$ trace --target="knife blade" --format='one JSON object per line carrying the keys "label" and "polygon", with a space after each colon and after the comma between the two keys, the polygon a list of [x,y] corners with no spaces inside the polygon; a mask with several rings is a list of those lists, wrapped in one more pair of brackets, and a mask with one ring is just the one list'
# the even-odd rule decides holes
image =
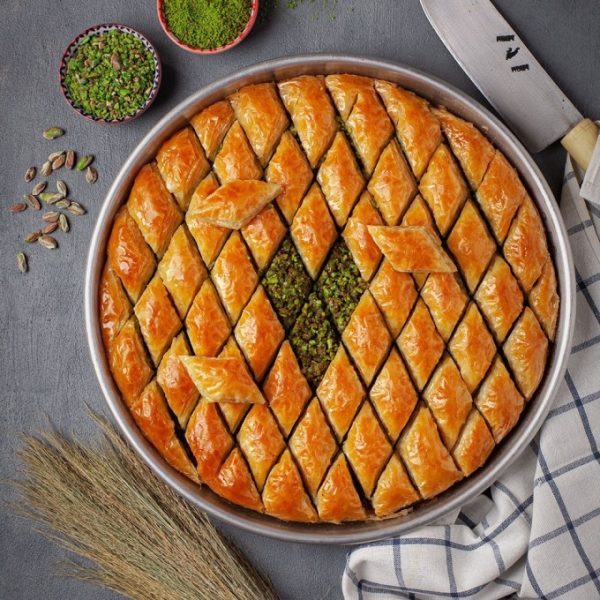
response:
{"label": "knife blade", "polygon": [[587,169],[599,132],[594,122],[589,119],[584,119],[582,115],[543,68],[516,33],[489,0],[420,0],[423,10],[438,35],[461,67],[515,133],[532,153],[538,152],[560,138],[563,144],[578,164]]}

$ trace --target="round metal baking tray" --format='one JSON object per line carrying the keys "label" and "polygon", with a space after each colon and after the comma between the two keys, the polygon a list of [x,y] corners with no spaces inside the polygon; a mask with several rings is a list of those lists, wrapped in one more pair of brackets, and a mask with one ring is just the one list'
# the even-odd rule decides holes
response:
{"label": "round metal baking tray", "polygon": [[[459,90],[436,78],[409,67],[370,58],[329,55],[309,55],[272,60],[252,66],[201,89],[169,112],[144,138],[126,161],[110,190],[98,219],[89,250],[85,286],[85,314],[87,334],[92,360],[104,395],[119,426],[135,449],[156,474],[189,500],[212,516],[252,532],[294,542],[357,544],[400,534],[435,521],[489,487],[521,453],[539,429],[550,407],[566,368],[574,322],[574,270],[566,233],[557,204],[547,183],[531,157],[511,132],[491,113]],[[245,510],[220,498],[205,486],[200,487],[177,472],[166,463],[139,431],[121,398],[110,373],[103,346],[98,315],[98,285],[105,258],[106,243],[114,215],[123,202],[140,167],[153,158],[162,142],[180,128],[198,111],[247,84],[287,78],[303,74],[328,74],[346,72],[388,80],[414,91],[436,104],[440,104],[481,128],[517,169],[540,210],[546,226],[557,271],[561,304],[556,338],[545,377],[536,395],[529,403],[519,423],[511,433],[495,450],[487,464],[479,471],[436,498],[422,503],[406,514],[388,519],[336,525],[287,523],[274,518]]]}

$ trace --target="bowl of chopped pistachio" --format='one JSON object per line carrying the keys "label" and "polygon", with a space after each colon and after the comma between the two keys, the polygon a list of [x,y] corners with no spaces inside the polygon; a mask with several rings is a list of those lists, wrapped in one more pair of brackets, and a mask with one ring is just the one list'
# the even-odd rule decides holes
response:
{"label": "bowl of chopped pistachio", "polygon": [[157,0],[157,10],[160,23],[167,36],[180,48],[196,54],[215,54],[231,49],[246,38],[255,24],[259,9],[259,0]]}
{"label": "bowl of chopped pistachio", "polygon": [[145,112],[153,102],[159,90],[162,72],[160,59],[155,48],[145,36],[130,27],[120,24],[108,23],[90,27],[79,34],[66,48],[60,64],[59,77],[61,90],[66,100],[74,110],[89,120],[103,124],[117,124],[130,121]]}

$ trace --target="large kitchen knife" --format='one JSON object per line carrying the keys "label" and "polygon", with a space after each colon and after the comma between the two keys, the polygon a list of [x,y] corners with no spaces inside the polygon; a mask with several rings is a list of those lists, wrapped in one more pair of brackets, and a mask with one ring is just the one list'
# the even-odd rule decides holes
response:
{"label": "large kitchen knife", "polygon": [[571,156],[584,170],[588,167],[600,131],[593,121],[585,119],[545,71],[515,32],[489,0],[421,0],[421,4],[434,29],[462,68],[530,151],[534,153],[543,149],[559,138]]}

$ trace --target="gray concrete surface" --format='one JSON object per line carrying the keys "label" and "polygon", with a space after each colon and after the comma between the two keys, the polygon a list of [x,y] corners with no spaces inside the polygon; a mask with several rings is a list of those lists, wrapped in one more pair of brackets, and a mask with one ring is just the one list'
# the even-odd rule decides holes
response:
{"label": "gray concrete surface", "polygon": [[[93,372],[85,342],[82,306],[84,264],[91,232],[104,195],[126,156],[160,117],[189,94],[217,78],[264,59],[309,52],[336,52],[368,55],[402,62],[439,76],[481,100],[479,94],[442,45],[427,22],[417,0],[338,0],[336,9],[319,9],[321,0],[291,10],[280,0],[278,8],[268,8],[250,37],[236,49],[215,57],[197,57],[175,47],[160,29],[153,0],[137,0],[132,2],[63,0],[48,2],[29,0],[0,0],[0,479],[13,477],[18,470],[19,433],[43,428],[46,413],[63,430],[93,437],[93,428],[85,413],[84,402],[103,412],[104,402]],[[108,20],[126,23],[145,32],[156,45],[162,57],[165,72],[162,89],[155,105],[142,119],[121,127],[100,127],[76,116],[61,97],[57,83],[57,69],[62,50],[82,28]],[[504,0],[497,3],[549,71],[587,116],[600,118],[600,8],[596,0]],[[95,154],[101,178],[93,188],[71,174],[73,196],[89,208],[88,216],[73,220],[73,231],[61,240],[61,249],[51,252],[35,247],[29,250],[31,273],[22,277],[15,268],[15,253],[22,248],[21,238],[40,218],[32,211],[12,218],[5,208],[28,189],[21,178],[27,165],[39,164],[52,148],[64,146]],[[0,510],[0,599],[113,599],[110,592],[57,576],[57,566],[65,554],[33,531],[29,523]],[[227,532],[243,546],[251,561],[268,573],[283,600],[341,599],[339,584],[347,549],[333,546],[320,547],[286,544],[227,528]],[[555,192],[559,189],[564,156],[557,144],[536,157]],[[59,124],[69,132],[62,145],[42,140],[42,129]]]}

